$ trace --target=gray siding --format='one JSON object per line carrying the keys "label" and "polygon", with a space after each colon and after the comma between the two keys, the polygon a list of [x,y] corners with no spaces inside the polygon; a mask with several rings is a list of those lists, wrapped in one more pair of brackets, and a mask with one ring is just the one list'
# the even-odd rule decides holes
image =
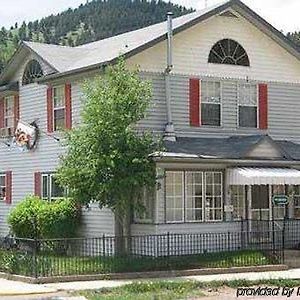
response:
{"label": "gray siding", "polygon": [[[34,190],[34,172],[50,172],[55,170],[59,163],[59,156],[64,153],[64,150],[59,142],[50,137],[46,134],[47,126],[46,85],[31,84],[24,86],[20,85],[20,116],[23,121],[30,122],[36,121],[40,131],[40,135],[36,150],[26,153],[22,153],[17,149],[13,147],[8,147],[0,142],[0,173],[8,171],[12,171],[12,204],[8,206],[5,202],[0,202],[0,236],[8,233],[7,217],[10,210],[23,200],[26,195],[33,194]],[[114,235],[114,217],[111,211],[107,209],[101,210],[93,204],[90,209],[83,209],[82,216],[83,225],[80,231],[80,235],[95,236],[105,234]],[[78,125],[80,117],[80,111],[82,94],[80,90],[80,83],[76,82],[72,83],[72,101],[73,123]],[[19,72],[15,77],[21,80],[23,71],[23,66],[21,66]],[[60,136],[56,133],[55,136]]]}
{"label": "gray siding", "polygon": [[[206,126],[198,127],[191,127],[189,120],[189,76],[174,74],[171,77],[172,111],[173,121],[177,136],[204,137],[226,137],[234,135],[242,135],[269,134],[275,139],[280,139],[289,140],[300,143],[300,84],[268,82],[269,96],[269,129],[267,130],[238,128],[237,123],[238,123],[237,102],[238,92],[237,85],[238,81],[229,79],[223,79],[217,78],[214,80],[220,80],[222,84],[222,127],[210,127]],[[153,73],[151,76],[154,91],[153,96],[153,107],[149,116],[139,125],[143,128],[154,128],[152,129],[162,131],[167,120],[161,116],[165,116],[165,93],[164,78],[162,75]],[[204,80],[209,78],[202,77]],[[152,77],[156,77],[155,81]],[[213,81],[213,78],[208,79]]]}

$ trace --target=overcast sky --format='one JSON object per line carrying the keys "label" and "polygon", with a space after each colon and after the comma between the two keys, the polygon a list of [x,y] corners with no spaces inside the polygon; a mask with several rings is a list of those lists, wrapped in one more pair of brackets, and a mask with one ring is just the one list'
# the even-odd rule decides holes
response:
{"label": "overcast sky", "polygon": [[[17,22],[20,23],[24,20],[28,21],[38,19],[44,16],[57,13],[70,7],[76,7],[82,3],[86,3],[86,0],[8,0],[1,0],[0,20],[1,20],[0,26],[9,27]],[[253,9],[278,29],[285,32],[292,31],[300,31],[300,18],[299,14],[300,8],[300,0],[243,0],[249,7]],[[203,8],[205,5],[205,0],[171,0],[172,2],[199,9]],[[220,2],[220,0],[207,0],[209,6]]]}

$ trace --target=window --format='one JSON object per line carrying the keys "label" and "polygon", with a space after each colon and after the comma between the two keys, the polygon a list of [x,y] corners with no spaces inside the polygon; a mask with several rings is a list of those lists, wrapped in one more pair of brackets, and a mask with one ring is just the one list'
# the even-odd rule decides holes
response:
{"label": "window", "polygon": [[55,199],[61,198],[66,196],[66,189],[63,188],[59,186],[55,179],[55,174],[42,174],[42,199],[50,201],[57,200]]}
{"label": "window", "polygon": [[32,61],[29,61],[25,68],[24,74],[23,75],[22,84],[25,85],[30,84],[35,82],[35,80],[43,76],[43,72],[41,67],[38,61],[34,60],[30,60]]}
{"label": "window", "polygon": [[15,119],[14,114],[14,96],[8,96],[4,98],[4,127],[7,128],[13,128],[14,126]]}
{"label": "window", "polygon": [[214,221],[218,221],[222,220],[222,173],[218,172],[205,172],[205,193],[206,203],[205,201],[206,207],[206,220]]}
{"label": "window", "polygon": [[203,202],[203,173],[201,172],[187,172],[186,175],[186,220],[189,221],[203,221],[204,217]]}
{"label": "window", "polygon": [[64,128],[65,128],[65,90],[64,86],[53,87],[53,109],[54,111],[53,115],[54,121],[54,131],[60,130]]}
{"label": "window", "polygon": [[221,124],[221,82],[206,81],[202,81],[201,86],[201,124],[211,126],[220,126]]}
{"label": "window", "polygon": [[293,197],[294,213],[294,218],[296,219],[300,219],[300,186],[298,185],[293,187]]}
{"label": "window", "polygon": [[[285,217],[286,207],[285,205],[274,205],[273,203],[273,219],[282,219]],[[275,195],[286,195],[285,189],[285,185],[273,185],[272,188],[272,197]]]}
{"label": "window", "polygon": [[258,126],[257,116],[258,114],[258,97],[257,86],[258,85],[245,83],[246,84],[239,84],[238,87],[238,121],[239,127],[252,128],[257,128]]}
{"label": "window", "polygon": [[221,221],[223,218],[223,194],[222,190],[223,186],[222,179],[222,172],[183,171],[166,171],[166,223],[179,222],[185,222]]}
{"label": "window", "polygon": [[168,222],[182,222],[184,219],[184,207],[183,203],[184,199],[184,185],[183,187],[184,173],[182,172],[167,172],[166,179],[166,218]]}
{"label": "window", "polygon": [[224,64],[244,66],[250,66],[249,58],[245,50],[240,44],[233,40],[229,39],[225,39],[218,41],[212,48],[210,52],[208,61],[209,63]]}
{"label": "window", "polygon": [[144,209],[140,211],[136,212],[134,218],[135,222],[140,222],[151,223],[153,220],[154,203],[155,197],[155,189],[153,188],[144,188],[142,197],[141,202],[141,203],[144,207]]}
{"label": "window", "polygon": [[0,201],[5,201],[6,191],[6,176],[4,174],[0,174]]}
{"label": "window", "polygon": [[239,220],[243,218],[245,218],[245,186],[235,185],[234,185],[230,187],[231,203],[232,204],[234,209],[233,212],[233,219],[235,220]]}

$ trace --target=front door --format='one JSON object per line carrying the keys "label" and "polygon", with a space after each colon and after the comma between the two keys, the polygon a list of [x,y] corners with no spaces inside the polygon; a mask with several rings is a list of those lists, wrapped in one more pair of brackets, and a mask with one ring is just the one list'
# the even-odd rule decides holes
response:
{"label": "front door", "polygon": [[251,213],[250,219],[255,220],[262,220],[269,221],[270,219],[270,203],[269,190],[269,186],[267,185],[256,185],[252,186],[251,204],[250,215]]}
{"label": "front door", "polygon": [[271,214],[270,204],[269,185],[255,185],[251,187],[251,199],[250,208],[251,230],[253,232],[255,232],[255,239],[267,238],[269,233],[270,227],[270,220]]}

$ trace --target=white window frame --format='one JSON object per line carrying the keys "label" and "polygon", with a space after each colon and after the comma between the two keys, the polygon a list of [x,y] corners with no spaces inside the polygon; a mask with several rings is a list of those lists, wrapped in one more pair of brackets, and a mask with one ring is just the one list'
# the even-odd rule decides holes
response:
{"label": "white window frame", "polygon": [[[0,185],[0,202],[5,202],[6,200],[6,174],[2,174],[4,173],[0,174],[0,177],[3,178],[4,178],[4,185]],[[4,198],[2,195],[2,191],[4,187],[5,193]]]}
{"label": "white window frame", "polygon": [[[223,126],[223,85],[222,81],[204,79],[200,80],[200,85],[201,87],[199,93],[200,93],[199,98],[200,96],[200,106],[199,110],[201,123],[201,126],[205,127],[218,128],[219,128]],[[202,104],[210,104],[219,105],[220,107],[220,124],[218,125],[211,125],[203,124],[202,121]],[[220,103],[214,103],[206,101],[204,99],[203,95],[204,91],[203,87],[203,83],[208,83],[208,82],[216,84],[216,83],[220,84]]]}
{"label": "white window frame", "polygon": [[[169,221],[167,218],[167,204],[168,198],[173,197],[169,195],[168,196],[165,190],[165,223],[169,224],[176,223],[203,223],[222,222],[224,218],[223,197],[224,199],[223,184],[223,171],[216,171],[212,170],[212,171],[191,170],[181,171],[167,170],[166,175],[169,173],[180,173],[182,178],[181,182],[182,188],[182,219],[179,221]],[[186,183],[187,179],[186,173],[202,173],[202,220],[187,220],[186,216],[187,198],[187,185]],[[212,208],[208,207],[206,201],[207,196],[206,191],[206,173],[219,174],[221,179],[220,186],[222,187],[220,188],[221,194],[219,195],[212,195],[212,197],[220,197],[220,207],[216,207]],[[209,212],[212,210],[220,210],[221,214],[221,219],[209,219]],[[167,185],[165,182],[165,188],[167,191]],[[213,183],[213,194],[215,188]]]}
{"label": "white window frame", "polygon": [[[188,223],[195,223],[204,222],[205,220],[205,212],[204,199],[205,195],[203,194],[204,190],[204,172],[200,171],[188,171],[186,172],[185,173],[185,202],[185,221]],[[202,185],[202,193],[201,197],[202,205],[201,211],[202,209],[202,216],[201,220],[188,220],[187,215],[188,215],[187,212],[189,210],[195,211],[200,209],[192,208],[188,208],[188,192],[187,175],[188,173],[197,174],[201,174],[202,178],[201,187]],[[191,196],[194,198],[195,198],[195,196]]]}
{"label": "white window frame", "polygon": [[[65,128],[66,115],[66,111],[65,94],[65,86],[63,85],[59,85],[57,86],[53,86],[52,92],[53,92],[52,102],[53,104],[53,127],[54,131],[59,131]],[[64,123],[63,128],[56,128],[56,125],[55,112],[60,110],[64,110]],[[55,106],[55,90],[60,90],[58,89],[62,89],[62,97],[64,105],[56,107]]]}
{"label": "white window frame", "polygon": [[[41,188],[41,192],[42,198],[43,200],[52,202],[56,200],[66,196],[67,195],[67,191],[65,188],[64,193],[65,194],[61,197],[52,197],[52,180],[54,180],[55,174],[56,173],[42,173]],[[44,197],[44,188],[43,181],[44,183],[44,178],[47,178],[47,197]]]}
{"label": "white window frame", "polygon": [[[182,208],[182,216],[181,220],[175,221],[168,221],[167,218],[167,204],[168,198],[177,198],[179,196],[173,195],[171,196],[166,193],[165,194],[165,212],[166,218],[165,216],[166,223],[170,224],[175,223],[184,223],[185,215],[185,211],[184,206],[185,208],[184,199],[184,190],[185,190],[184,186],[184,182],[185,172],[183,171],[166,171],[175,174],[181,174],[182,196],[181,194]],[[174,211],[179,210],[179,209],[174,208],[174,204],[172,210],[174,215]],[[165,189],[167,190],[167,182],[165,185]],[[174,199],[173,199],[173,203],[174,203]],[[173,183],[174,185],[174,182]]]}
{"label": "white window frame", "polygon": [[[245,186],[241,185],[231,185],[230,188],[230,194],[231,204],[233,205],[234,211],[239,211],[239,216],[241,211],[242,211],[242,213],[240,217],[234,217],[234,212],[233,213],[233,220],[236,221],[241,220],[241,218],[245,219],[246,213],[246,195]],[[243,200],[243,204],[242,208],[240,205],[235,205],[235,200],[240,198],[241,196]],[[233,190],[233,188],[237,188],[237,192],[236,194]],[[240,193],[239,189],[242,189],[242,193]],[[237,204],[240,204],[239,200],[238,202],[237,200]]]}
{"label": "white window frame", "polygon": [[[259,129],[259,88],[257,83],[253,83],[249,82],[250,83],[237,82],[237,128],[242,129]],[[256,107],[253,105],[240,105],[240,90],[241,86],[245,86],[246,85],[251,85],[256,87],[256,98],[257,118],[257,122],[256,127],[246,127],[240,126],[240,117],[239,110],[240,106],[245,107]]]}
{"label": "white window frame", "polygon": [[[205,192],[204,196],[205,214],[205,221],[208,222],[219,222],[223,221],[223,176],[222,172],[214,171],[206,171],[205,174],[205,183],[204,188]],[[221,190],[220,199],[220,206],[219,208],[213,207],[215,208],[208,208],[206,199],[207,197],[206,190],[207,186],[206,179],[206,175],[210,173],[211,174],[220,174],[221,181],[220,183],[221,187],[220,192]],[[210,219],[208,216],[210,211],[217,211],[220,210],[221,212],[221,218],[219,219]],[[212,197],[217,197],[214,193],[215,192],[215,188],[213,183],[213,194]]]}
{"label": "white window frame", "polygon": [[[14,100],[14,96],[12,95],[8,96],[5,96],[4,99],[4,128],[13,128],[14,126],[15,116],[14,107],[15,105]],[[12,106],[12,111],[11,115],[9,115],[7,114],[7,110],[8,102],[11,102]],[[10,123],[8,122],[11,122],[11,126],[7,125]]]}

